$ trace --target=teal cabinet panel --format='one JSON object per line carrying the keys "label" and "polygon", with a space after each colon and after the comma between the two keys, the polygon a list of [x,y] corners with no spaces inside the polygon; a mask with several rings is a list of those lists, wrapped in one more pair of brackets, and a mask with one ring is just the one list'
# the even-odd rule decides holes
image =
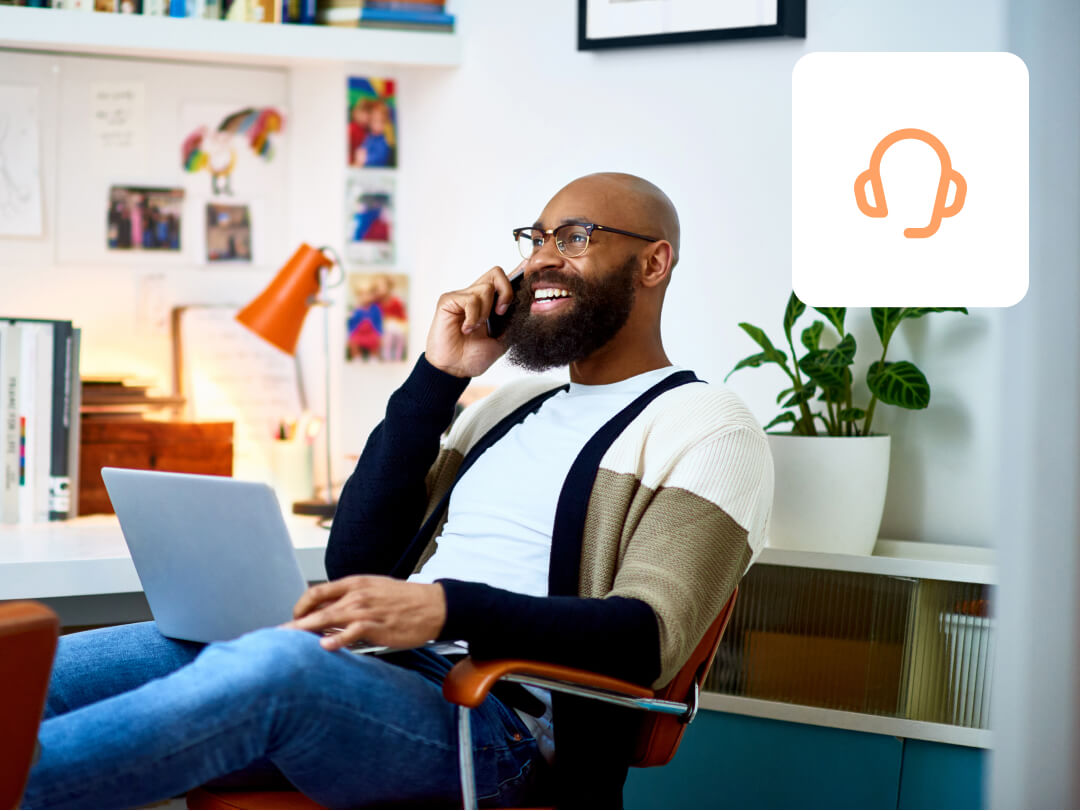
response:
{"label": "teal cabinet panel", "polygon": [[900,778],[903,742],[894,737],[703,710],[688,729],[675,759],[664,768],[631,769],[624,792],[624,804],[627,809],[796,808],[896,808]]}
{"label": "teal cabinet panel", "polygon": [[983,788],[988,751],[980,749],[908,739],[904,745],[899,803],[900,809],[972,809],[985,808]]}

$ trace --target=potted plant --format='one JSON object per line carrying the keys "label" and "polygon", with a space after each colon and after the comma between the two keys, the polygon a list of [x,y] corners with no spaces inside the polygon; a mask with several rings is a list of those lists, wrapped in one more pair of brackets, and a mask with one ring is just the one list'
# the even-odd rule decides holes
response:
{"label": "potted plant", "polygon": [[878,534],[885,501],[889,464],[890,436],[872,433],[875,411],[880,403],[919,410],[929,406],[931,391],[925,375],[910,361],[886,361],[889,344],[900,323],[936,312],[967,312],[966,308],[871,308],[871,317],[882,347],[879,358],[870,364],[865,377],[870,399],[864,403],[854,402],[852,369],[857,351],[855,337],[845,329],[846,308],[813,308],[824,317],[800,332],[801,358],[793,340],[793,329],[807,306],[792,292],[784,314],[783,327],[790,356],[776,347],[762,329],[746,322],[738,324],[762,350],[738,362],[728,376],[742,368],[776,364],[791,383],[776,398],[784,410],[764,427],[766,431],[788,425],[791,431],[768,433],[775,469],[775,491],[769,545],[781,548],[871,555]]}

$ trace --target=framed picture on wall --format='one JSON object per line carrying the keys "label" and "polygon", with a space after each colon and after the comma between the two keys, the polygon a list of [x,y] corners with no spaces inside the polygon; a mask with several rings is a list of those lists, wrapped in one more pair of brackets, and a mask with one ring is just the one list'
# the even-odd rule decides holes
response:
{"label": "framed picture on wall", "polygon": [[806,0],[659,0],[578,0],[578,50],[585,50],[776,36],[805,37]]}

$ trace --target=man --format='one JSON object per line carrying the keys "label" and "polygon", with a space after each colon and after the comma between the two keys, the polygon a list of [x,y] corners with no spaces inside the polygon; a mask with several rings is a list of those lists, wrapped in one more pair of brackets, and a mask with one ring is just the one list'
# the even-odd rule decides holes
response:
{"label": "man", "polygon": [[[166,639],[149,623],[81,634],[61,640],[41,734],[42,754],[26,792],[26,806],[113,806],[151,803],[227,774],[234,783],[282,775],[313,798],[330,806],[451,805],[458,801],[456,712],[440,695],[449,660],[423,649],[379,657],[351,655],[340,648],[358,640],[408,649],[434,639],[465,640],[474,656],[541,658],[660,687],[684,663],[763,543],[771,501],[772,469],[763,432],[736,396],[671,366],[660,340],[660,314],[679,247],[679,222],[670,200],[649,182],[629,175],[597,174],[575,180],[554,196],[533,226],[515,231],[525,259],[523,283],[516,295],[502,268],[493,268],[469,287],[441,296],[422,358],[390,402],[342,493],[325,557],[329,582],[309,589],[296,605],[292,623],[207,647]],[[578,808],[619,805],[636,714],[549,694],[503,691],[475,711],[474,744],[479,796],[494,806],[551,800]],[[486,370],[508,347],[511,360],[531,370],[569,364],[571,383],[565,388],[535,378],[505,387],[466,411],[439,445],[468,380]],[[484,321],[493,308],[511,315],[504,339],[489,338]]]}

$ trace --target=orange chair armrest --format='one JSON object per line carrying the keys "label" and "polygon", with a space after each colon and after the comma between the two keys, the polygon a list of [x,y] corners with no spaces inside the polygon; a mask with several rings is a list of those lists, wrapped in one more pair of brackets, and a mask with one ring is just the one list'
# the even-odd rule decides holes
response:
{"label": "orange chair armrest", "polygon": [[656,695],[652,690],[629,682],[584,670],[542,662],[512,659],[480,661],[467,657],[455,665],[447,675],[443,684],[443,695],[449,701],[473,709],[481,704],[497,681],[510,674],[540,677],[608,691],[633,698],[652,698]]}

